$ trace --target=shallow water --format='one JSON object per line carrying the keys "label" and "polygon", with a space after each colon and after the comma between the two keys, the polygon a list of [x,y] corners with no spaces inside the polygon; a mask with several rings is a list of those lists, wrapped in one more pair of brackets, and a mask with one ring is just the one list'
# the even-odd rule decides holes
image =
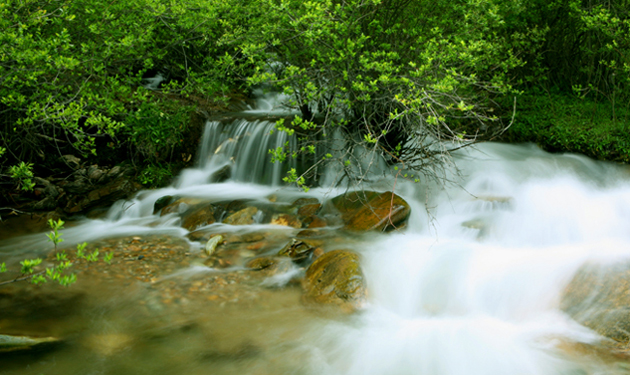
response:
{"label": "shallow water", "polygon": [[[290,278],[304,272],[292,267],[289,277],[275,279],[234,265],[223,271],[207,265],[201,244],[187,239],[176,215],[152,215],[154,202],[164,195],[177,195],[214,201],[253,199],[282,205],[306,194],[277,184],[287,166],[263,167],[265,149],[284,138],[259,140],[266,125],[239,123],[230,127],[211,122],[203,141],[199,167],[183,173],[172,188],[141,192],[133,201],[117,203],[103,220],[87,220],[63,231],[67,247],[88,240],[90,248],[116,252],[113,265],[77,265],[79,282],[67,290],[57,286],[13,285],[0,290],[0,333],[61,337],[64,343],[32,352],[0,354],[0,372],[12,374],[357,374],[488,375],[519,374],[630,374],[624,355],[609,355],[601,336],[574,321],[559,308],[563,292],[579,268],[586,263],[616,263],[630,259],[630,174],[627,168],[574,155],[550,155],[530,145],[482,144],[455,155],[461,174],[449,176],[458,183],[447,187],[396,180],[396,192],[408,201],[413,210],[407,228],[393,233],[334,236],[334,229],[324,249],[349,248],[361,254],[363,271],[368,283],[369,303],[362,311],[350,316],[307,308],[300,303],[300,286]],[[264,233],[270,239],[263,251],[245,243],[234,248],[227,259],[247,258],[258,251],[276,252],[298,229],[257,224],[241,227],[214,223],[205,230],[221,233]],[[45,255],[51,248],[41,233],[0,241],[0,261],[13,261],[32,254]],[[345,190],[326,186],[313,189],[307,195],[324,200]],[[232,179],[221,183],[213,183],[216,170],[232,165]],[[394,181],[381,179],[364,188],[391,189]]]}

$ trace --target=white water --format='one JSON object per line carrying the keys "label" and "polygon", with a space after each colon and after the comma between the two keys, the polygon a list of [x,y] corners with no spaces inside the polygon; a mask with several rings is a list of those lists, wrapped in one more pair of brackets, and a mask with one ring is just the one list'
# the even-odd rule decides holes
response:
{"label": "white water", "polygon": [[[463,187],[447,189],[432,200],[434,221],[427,221],[417,190],[407,186],[398,191],[416,207],[407,232],[382,237],[361,249],[364,271],[369,284],[370,306],[349,324],[333,324],[313,335],[319,338],[317,350],[325,360],[317,362],[315,373],[342,374],[501,375],[506,374],[578,374],[585,370],[555,347],[560,342],[594,342],[600,339],[596,334],[577,324],[559,310],[559,302],[563,289],[584,262],[614,262],[630,257],[630,190],[627,172],[614,165],[595,162],[576,155],[549,155],[531,146],[485,144],[461,154],[459,164],[466,174],[461,181]],[[483,229],[471,229],[461,225],[473,219]]]}
{"label": "white water", "polygon": [[[566,374],[607,373],[575,361],[555,346],[560,341],[592,342],[601,338],[574,322],[559,310],[559,299],[564,288],[579,267],[588,261],[611,262],[630,258],[630,185],[627,170],[611,164],[596,162],[577,155],[549,155],[530,145],[483,144],[456,154],[457,162],[464,175],[458,178],[458,185],[444,189],[398,180],[395,188],[412,206],[412,216],[406,231],[384,235],[368,235],[366,241],[354,249],[362,255],[362,265],[369,287],[370,303],[366,309],[343,322],[329,321],[304,337],[304,345],[313,361],[306,366],[311,374],[366,374],[473,375]],[[269,165],[267,150],[282,145],[288,140],[282,135],[269,136],[270,124],[238,121],[230,125],[209,123],[202,141],[198,168],[184,171],[172,187],[140,193],[135,200],[114,205],[106,219],[88,221],[78,227],[65,230],[64,237],[69,244],[122,234],[162,233],[184,236],[187,232],[179,227],[179,219],[171,215],[160,217],[152,214],[154,201],[165,195],[200,197],[216,201],[232,199],[262,199],[274,193],[280,202],[289,202],[304,193],[278,184],[288,165]],[[232,167],[232,178],[226,182],[214,184],[215,172],[227,165]],[[309,195],[324,199],[343,191],[323,186],[312,190]],[[42,245],[39,236],[20,239],[20,252]],[[392,189],[393,179],[375,182],[379,190]]]}

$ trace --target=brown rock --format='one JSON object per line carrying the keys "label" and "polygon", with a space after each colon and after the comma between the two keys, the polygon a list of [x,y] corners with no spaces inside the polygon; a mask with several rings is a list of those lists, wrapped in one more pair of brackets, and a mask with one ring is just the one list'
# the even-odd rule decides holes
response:
{"label": "brown rock", "polygon": [[[196,198],[177,198],[173,197],[168,204],[164,205],[160,211],[160,217],[170,213],[174,213],[183,214],[195,208],[199,205],[204,203],[204,201]],[[156,206],[154,204],[154,210],[156,210]],[[164,204],[164,202],[161,202],[160,205]],[[166,196],[162,198],[167,199]],[[157,200],[156,203],[157,206]]]}
{"label": "brown rock", "polygon": [[197,208],[182,215],[182,227],[192,231],[199,227],[211,224],[215,222],[214,211],[214,207],[210,204]]}
{"label": "brown rock", "polygon": [[162,209],[169,205],[178,200],[178,197],[170,196],[172,195],[168,195],[160,198],[155,201],[154,206],[153,214],[155,214],[162,211]]}
{"label": "brown rock", "polygon": [[585,326],[592,329],[602,335],[625,343],[630,340],[630,262],[612,265],[586,264],[579,269],[564,291],[561,302],[561,309],[575,320]]}
{"label": "brown rock", "polygon": [[331,200],[332,205],[339,211],[344,224],[344,228],[348,230],[361,231],[367,231],[371,230],[380,231],[387,231],[404,227],[410,214],[410,208],[406,201],[391,192],[386,192],[380,193],[372,191],[356,191],[337,196]]}
{"label": "brown rock", "polygon": [[281,273],[287,272],[292,268],[290,259],[285,258],[263,257],[258,257],[260,258],[255,258],[247,262],[245,266],[255,271],[261,271],[265,276],[269,276]]}
{"label": "brown rock", "polygon": [[327,226],[327,222],[318,216],[314,215],[304,219],[303,224],[307,224],[306,228],[322,228]]}
{"label": "brown rock", "polygon": [[274,214],[270,223],[271,224],[276,225],[287,226],[295,228],[301,228],[302,224],[298,218],[293,215],[285,214],[276,214],[275,216]]}
{"label": "brown rock", "polygon": [[271,257],[261,257],[257,258],[254,258],[247,262],[245,266],[250,269],[256,270],[260,270],[265,269],[271,267],[277,263],[277,260]]}
{"label": "brown rock", "polygon": [[255,207],[247,207],[228,216],[222,223],[233,225],[248,225],[254,223],[253,215],[255,215],[259,210]]}
{"label": "brown rock", "polygon": [[346,250],[336,250],[324,254],[315,260],[308,269],[302,284],[304,290],[303,301],[309,303],[340,306],[344,311],[354,311],[362,307],[367,297],[367,290],[359,262],[359,254]]}

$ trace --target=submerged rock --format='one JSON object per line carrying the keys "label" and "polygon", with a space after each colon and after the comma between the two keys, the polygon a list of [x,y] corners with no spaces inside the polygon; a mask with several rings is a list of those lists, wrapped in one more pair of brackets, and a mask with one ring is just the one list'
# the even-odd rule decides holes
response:
{"label": "submerged rock", "polygon": [[293,202],[292,205],[297,211],[298,217],[302,219],[308,217],[315,215],[319,212],[322,206],[318,199],[314,198],[300,198]]}
{"label": "submerged rock", "polygon": [[290,257],[293,261],[297,263],[301,263],[309,260],[312,254],[314,247],[303,241],[292,239],[289,243],[282,248],[278,253],[279,256],[285,256]]}
{"label": "submerged rock", "polygon": [[59,339],[52,337],[46,337],[40,338],[24,336],[0,335],[0,352],[5,352],[30,349],[36,346],[41,344],[58,342]]}
{"label": "submerged rock", "polygon": [[209,256],[213,255],[215,251],[217,246],[223,241],[223,236],[219,234],[209,239],[205,247],[205,251],[208,256]]}
{"label": "submerged rock", "polygon": [[331,202],[335,209],[339,211],[345,229],[357,231],[388,231],[394,229],[399,229],[405,226],[411,211],[409,205],[405,200],[391,192],[356,191],[340,195],[332,199]]}
{"label": "submerged rock", "polygon": [[272,218],[270,224],[276,225],[287,226],[295,228],[300,228],[302,227],[302,223],[298,218],[293,215],[285,214],[275,214]]}
{"label": "submerged rock", "polygon": [[268,257],[259,257],[249,260],[245,265],[246,268],[256,271],[262,271],[265,276],[270,276],[278,274],[285,273],[291,270],[291,262],[288,258]]}
{"label": "submerged rock", "polygon": [[303,301],[309,303],[338,306],[347,311],[354,311],[362,307],[367,297],[367,290],[363,274],[360,267],[359,254],[346,250],[335,250],[322,255],[313,262],[306,272],[302,285],[304,290]]}
{"label": "submerged rock", "polygon": [[592,329],[602,335],[617,341],[626,342],[630,341],[630,263],[612,265],[586,264],[579,269],[564,291],[561,301],[561,309],[582,325]]}

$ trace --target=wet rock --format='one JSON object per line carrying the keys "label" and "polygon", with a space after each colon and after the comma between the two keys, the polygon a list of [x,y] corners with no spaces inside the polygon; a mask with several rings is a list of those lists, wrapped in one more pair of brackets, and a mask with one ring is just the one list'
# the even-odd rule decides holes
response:
{"label": "wet rock", "polygon": [[124,174],[128,174],[127,173],[128,170],[126,170],[120,166],[114,166],[114,167],[110,169],[107,173],[107,178],[110,179],[114,179]]}
{"label": "wet rock", "polygon": [[260,257],[249,260],[245,265],[245,267],[255,271],[260,271],[266,276],[270,276],[278,274],[285,273],[290,271],[292,266],[291,261],[287,258],[265,257]]}
{"label": "wet rock", "polygon": [[160,217],[171,213],[184,214],[194,209],[205,201],[195,198],[177,197],[173,197],[172,202],[161,208],[160,213]]}
{"label": "wet rock", "polygon": [[332,305],[341,307],[345,311],[354,311],[362,307],[367,297],[367,291],[363,274],[360,268],[359,255],[347,250],[336,250],[324,254],[315,260],[308,269],[302,284],[304,292],[303,297],[303,302],[325,305]]}
{"label": "wet rock", "polygon": [[254,215],[258,213],[258,208],[254,207],[247,207],[228,216],[222,223],[233,225],[249,225],[254,223],[255,221],[253,218]]}
{"label": "wet rock", "polygon": [[344,229],[356,231],[386,231],[394,229],[399,229],[405,226],[410,213],[410,208],[405,200],[391,192],[386,192],[380,193],[372,191],[356,191],[340,195],[331,200],[332,205],[339,211],[342,220],[344,224]]}
{"label": "wet rock", "polygon": [[323,219],[316,215],[314,215],[303,219],[302,223],[304,224],[302,225],[307,227],[305,228],[322,228],[327,226],[327,222]]}
{"label": "wet rock", "polygon": [[41,338],[24,336],[20,336],[4,335],[0,334],[0,352],[7,352],[21,350],[27,350],[32,348],[38,345],[45,344],[53,343],[59,341],[59,339],[52,337],[45,337]]}
{"label": "wet rock", "polygon": [[37,211],[43,211],[54,210],[57,206],[57,200],[55,197],[49,196],[37,202],[31,206],[31,209]]}
{"label": "wet rock", "polygon": [[257,270],[262,270],[273,266],[277,264],[278,262],[279,261],[275,258],[271,257],[261,257],[257,258],[254,258],[247,262],[245,266],[250,269]]}
{"label": "wet rock", "polygon": [[43,190],[43,194],[47,197],[51,197],[55,198],[59,196],[61,192],[59,188],[58,188],[49,181],[45,179],[36,177],[34,179],[37,185],[40,185],[44,187]]}
{"label": "wet rock", "polygon": [[476,200],[488,205],[490,209],[510,209],[513,205],[513,197],[493,196],[476,196]]}
{"label": "wet rock", "polygon": [[579,323],[597,332],[602,335],[621,342],[628,342],[630,338],[630,262],[612,265],[588,264],[581,267],[567,286],[562,296],[561,309]]}
{"label": "wet rock", "polygon": [[246,233],[239,237],[242,242],[256,242],[264,240],[264,239],[269,235],[264,233],[258,232],[254,232],[250,233]]}
{"label": "wet rock", "polygon": [[290,227],[297,228],[301,228],[302,224],[300,220],[298,220],[298,218],[293,215],[285,214],[275,214],[272,218],[270,223],[274,225],[288,226]]}
{"label": "wet rock", "polygon": [[319,202],[315,204],[310,204],[299,207],[298,211],[297,212],[299,217],[310,217],[316,215],[320,210],[322,206]]}
{"label": "wet rock", "polygon": [[169,195],[160,198],[155,201],[154,206],[153,214],[155,214],[160,211],[165,207],[171,204],[176,201],[179,198],[177,197]]}
{"label": "wet rock", "polygon": [[318,199],[316,198],[308,197],[304,197],[296,200],[292,203],[292,206],[297,207],[301,207],[307,205],[318,204],[320,203]]}
{"label": "wet rock", "polygon": [[76,213],[98,206],[110,205],[118,200],[127,198],[132,194],[138,191],[142,187],[132,180],[124,177],[122,177],[105,185],[97,189],[90,191],[87,196],[83,195],[73,197],[67,204],[64,211],[68,213]]}
{"label": "wet rock", "polygon": [[182,227],[192,231],[200,227],[205,226],[211,224],[215,222],[215,209],[213,205],[207,203],[207,205],[189,210],[182,214]]}
{"label": "wet rock", "polygon": [[95,334],[87,337],[82,340],[83,345],[99,355],[107,357],[116,354],[131,345],[134,340],[133,336],[123,333],[106,333],[102,334]]}
{"label": "wet rock", "polygon": [[221,235],[217,235],[215,236],[210,238],[207,243],[205,247],[205,251],[208,256],[212,256],[216,249],[216,248],[223,240],[223,236]]}
{"label": "wet rock", "polygon": [[491,224],[488,221],[481,218],[476,218],[463,222],[461,225],[462,227],[478,231],[477,238],[480,239],[487,237],[492,230]]}
{"label": "wet rock", "polygon": [[301,263],[305,262],[309,260],[314,249],[314,247],[305,242],[296,239],[292,239],[289,243],[282,248],[278,253],[279,256],[286,256],[290,258],[297,263]]}
{"label": "wet rock", "polygon": [[301,198],[294,201],[291,205],[295,210],[300,218],[308,217],[314,215],[318,213],[322,206],[321,202],[315,198]]}
{"label": "wet rock", "polygon": [[60,186],[67,192],[73,194],[84,194],[88,192],[94,188],[94,187],[86,177],[81,175],[77,175],[74,181],[66,182]]}
{"label": "wet rock", "polygon": [[231,165],[228,164],[213,173],[210,177],[210,181],[216,183],[220,183],[229,180],[231,177],[232,169]]}

